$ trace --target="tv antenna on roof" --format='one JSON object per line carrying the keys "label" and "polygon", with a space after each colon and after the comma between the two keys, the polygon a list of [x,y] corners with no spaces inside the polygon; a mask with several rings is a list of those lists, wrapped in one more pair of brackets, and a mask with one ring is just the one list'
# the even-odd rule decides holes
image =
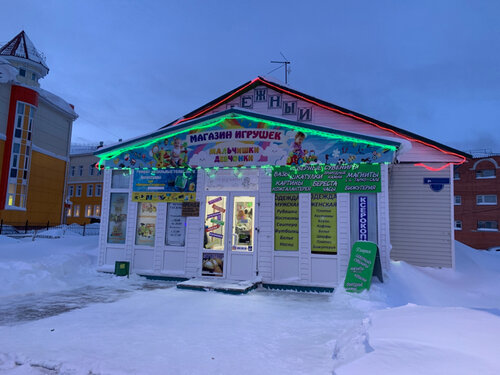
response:
{"label": "tv antenna on roof", "polygon": [[287,77],[289,72],[289,68],[288,65],[292,63],[280,52],[281,56],[283,57],[284,61],[271,61],[271,63],[274,63],[283,64],[278,67],[279,68],[274,69],[268,73],[268,74],[282,67],[283,66],[285,66],[285,84],[287,84]]}

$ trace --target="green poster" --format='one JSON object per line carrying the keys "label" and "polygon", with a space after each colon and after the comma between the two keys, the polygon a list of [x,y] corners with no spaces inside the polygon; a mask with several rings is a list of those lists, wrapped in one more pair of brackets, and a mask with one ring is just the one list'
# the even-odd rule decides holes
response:
{"label": "green poster", "polygon": [[381,169],[380,164],[341,164],[337,165],[329,164],[315,164],[313,165],[289,166],[276,166],[272,168],[272,193],[370,193],[376,193],[381,192]]}
{"label": "green poster", "polygon": [[311,194],[311,253],[320,253],[337,254],[337,199],[336,194]]}
{"label": "green poster", "polygon": [[275,194],[275,250],[298,251],[299,227],[299,194]]}
{"label": "green poster", "polygon": [[[354,292],[360,292],[366,289],[369,290],[375,265],[377,259],[376,257],[378,250],[376,243],[365,241],[359,241],[354,243],[352,249],[347,271],[344,286],[347,291]],[[377,268],[381,268],[379,264]]]}

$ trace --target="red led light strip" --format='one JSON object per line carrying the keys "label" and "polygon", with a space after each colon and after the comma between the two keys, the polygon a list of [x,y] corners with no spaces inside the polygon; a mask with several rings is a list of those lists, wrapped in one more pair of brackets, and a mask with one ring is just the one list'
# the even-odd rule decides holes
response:
{"label": "red led light strip", "polygon": [[451,165],[458,165],[462,164],[466,161],[465,157],[452,152],[446,151],[434,145],[425,142],[421,140],[412,138],[399,133],[394,130],[387,128],[373,122],[352,114],[340,111],[340,110],[327,106],[305,97],[282,88],[262,79],[263,78],[257,77],[247,84],[232,94],[209,107],[190,117],[179,119],[170,126],[173,126],[183,122],[191,120],[200,116],[229,100],[230,100],[239,93],[258,81],[273,88],[278,91],[283,92],[289,95],[313,104],[330,111],[336,112],[342,115],[367,123],[385,131],[388,131],[406,140],[416,142],[435,149],[445,154],[455,156],[461,158],[462,162],[451,162],[440,168],[434,168],[421,163],[414,164],[416,166],[420,166],[432,171],[439,171]]}

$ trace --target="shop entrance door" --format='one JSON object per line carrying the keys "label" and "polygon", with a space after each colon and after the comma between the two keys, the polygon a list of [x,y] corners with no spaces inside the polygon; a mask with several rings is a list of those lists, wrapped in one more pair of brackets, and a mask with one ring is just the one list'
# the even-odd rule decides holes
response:
{"label": "shop entrance door", "polygon": [[229,192],[207,196],[205,203],[205,230],[204,247],[202,257],[202,276],[211,276],[224,277],[230,280],[252,280],[256,275],[256,222],[257,218],[256,205],[257,201],[255,193],[233,192]]}

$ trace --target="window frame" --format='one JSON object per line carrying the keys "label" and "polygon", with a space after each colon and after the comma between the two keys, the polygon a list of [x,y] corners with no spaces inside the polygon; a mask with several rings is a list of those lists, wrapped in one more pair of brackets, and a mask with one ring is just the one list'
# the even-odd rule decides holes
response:
{"label": "window frame", "polygon": [[[496,178],[496,169],[492,168],[487,168],[489,169],[478,169],[475,171],[475,175],[476,179],[492,179]],[[493,175],[489,176],[478,176],[478,173],[484,172],[485,171],[493,171]]]}
{"label": "window frame", "polygon": [[462,197],[459,195],[455,195],[454,198],[454,204],[455,206],[462,205]]}
{"label": "window frame", "polygon": [[[92,197],[94,192],[94,185],[92,184],[87,184],[87,190],[86,188],[87,197]],[[90,191],[90,195],[89,193]]]}
{"label": "window frame", "polygon": [[463,226],[462,220],[455,220],[454,223],[454,230],[462,230]]}
{"label": "window frame", "polygon": [[[484,194],[480,195],[476,195],[476,205],[496,205],[498,204],[498,200],[497,195],[493,194]],[[486,202],[485,199],[487,197],[493,197],[495,198],[495,202]]]}

